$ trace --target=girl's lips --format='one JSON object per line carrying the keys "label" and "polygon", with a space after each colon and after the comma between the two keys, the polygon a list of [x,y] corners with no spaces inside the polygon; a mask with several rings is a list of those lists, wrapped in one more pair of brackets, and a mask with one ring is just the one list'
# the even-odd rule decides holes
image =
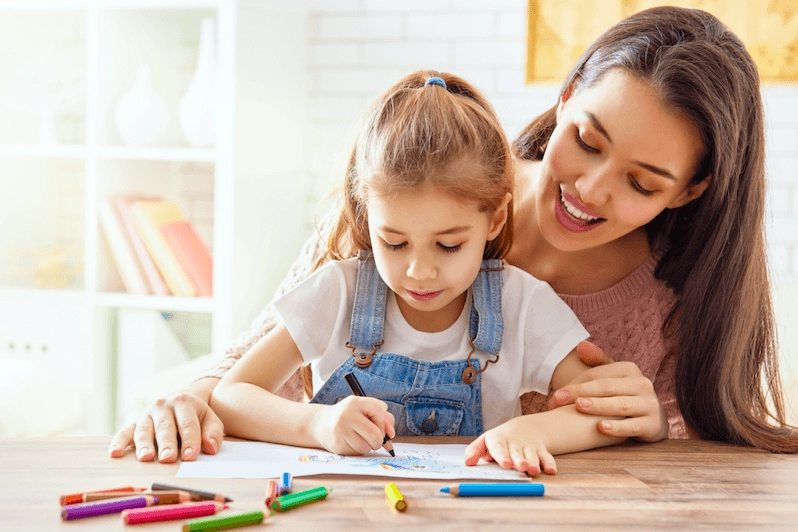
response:
{"label": "girl's lips", "polygon": [[442,293],[442,290],[430,292],[418,292],[407,290],[408,295],[413,299],[420,302],[425,302],[430,301],[434,299]]}
{"label": "girl's lips", "polygon": [[[590,231],[598,227],[603,224],[605,220],[596,221],[588,223],[577,219],[572,216],[567,212],[562,204],[559,194],[554,201],[554,205],[555,217],[562,227],[569,231],[579,233]],[[586,211],[588,214],[593,215]]]}

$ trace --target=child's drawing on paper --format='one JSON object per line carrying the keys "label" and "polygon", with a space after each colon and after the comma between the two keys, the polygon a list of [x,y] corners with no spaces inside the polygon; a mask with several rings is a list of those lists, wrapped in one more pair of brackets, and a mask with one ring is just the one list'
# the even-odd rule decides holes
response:
{"label": "child's drawing on paper", "polygon": [[299,461],[305,463],[342,464],[354,467],[365,467],[369,468],[378,467],[388,471],[408,471],[417,472],[421,471],[430,472],[443,471],[446,467],[437,461],[435,457],[430,454],[412,453],[404,453],[404,456],[379,458],[375,457],[354,457],[321,453],[308,453],[299,455]]}
{"label": "child's drawing on paper", "polygon": [[513,470],[505,470],[494,463],[482,463],[477,466],[469,467],[464,464],[465,444],[419,444],[394,442],[395,457],[390,457],[385,451],[376,451],[363,456],[342,456],[316,449],[259,442],[226,441],[224,445],[216,455],[202,455],[194,462],[182,462],[176,477],[183,478],[276,478],[288,471],[295,477],[315,475],[366,475],[401,478],[500,480],[525,480],[526,474]]}

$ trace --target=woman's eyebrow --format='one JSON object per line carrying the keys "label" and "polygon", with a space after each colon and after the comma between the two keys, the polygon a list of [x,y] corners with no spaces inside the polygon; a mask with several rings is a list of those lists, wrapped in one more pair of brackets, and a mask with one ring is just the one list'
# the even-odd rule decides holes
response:
{"label": "woman's eyebrow", "polygon": [[[676,177],[668,170],[646,163],[638,161],[633,161],[634,163],[651,172],[674,181],[677,181]],[[612,144],[611,138],[606,130],[596,116],[592,113],[588,111],[584,111],[592,125],[601,135],[605,137],[608,142]]]}
{"label": "woman's eyebrow", "polygon": [[612,139],[606,130],[596,116],[592,113],[588,111],[584,111],[594,128],[596,128],[606,139],[611,145]]}

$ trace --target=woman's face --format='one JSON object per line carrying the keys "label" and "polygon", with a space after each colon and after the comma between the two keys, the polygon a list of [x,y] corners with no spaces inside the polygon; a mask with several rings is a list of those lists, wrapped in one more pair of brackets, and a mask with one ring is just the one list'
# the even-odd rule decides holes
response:
{"label": "woman's face", "polygon": [[557,110],[557,125],[548,143],[536,185],[536,217],[545,239],[556,248],[565,251],[580,251],[611,242],[645,225],[665,209],[680,207],[703,193],[710,179],[694,185],[688,184],[697,168],[703,149],[699,131],[691,121],[664,108],[653,89],[625,71],[618,69],[607,72],[596,84],[571,95],[563,95]]}

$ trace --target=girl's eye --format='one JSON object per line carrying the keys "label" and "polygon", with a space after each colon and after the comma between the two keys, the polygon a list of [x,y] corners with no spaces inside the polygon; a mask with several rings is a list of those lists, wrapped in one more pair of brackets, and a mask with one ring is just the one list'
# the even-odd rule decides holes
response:
{"label": "girl's eye", "polygon": [[640,185],[638,181],[634,176],[630,176],[630,182],[632,186],[636,191],[645,196],[649,196],[653,195],[654,191],[646,189]]}
{"label": "girl's eye", "polygon": [[598,149],[591,146],[584,142],[582,138],[578,129],[577,129],[575,133],[575,137],[576,141],[580,148],[587,152],[593,154],[597,154],[601,152]]}
{"label": "girl's eye", "polygon": [[444,252],[449,253],[454,253],[460,250],[462,244],[458,244],[454,246],[446,246],[442,244],[438,243],[438,245]]}
{"label": "girl's eye", "polygon": [[407,245],[407,242],[405,242],[397,244],[392,244],[386,241],[383,241],[386,248],[392,251],[396,251],[400,249],[401,249]]}

